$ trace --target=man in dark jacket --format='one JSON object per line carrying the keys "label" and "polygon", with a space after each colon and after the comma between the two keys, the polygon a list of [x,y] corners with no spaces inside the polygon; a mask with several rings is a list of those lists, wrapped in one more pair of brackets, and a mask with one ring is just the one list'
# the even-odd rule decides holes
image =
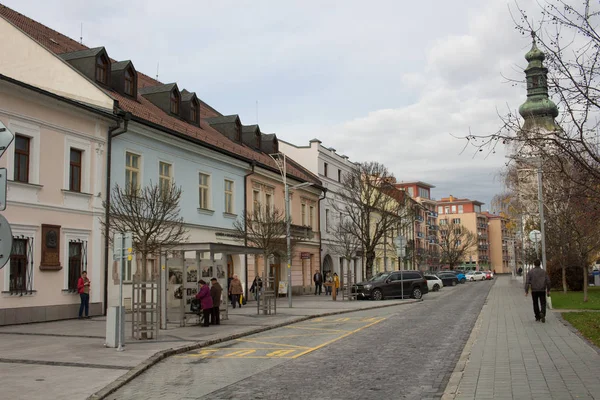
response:
{"label": "man in dark jacket", "polygon": [[322,292],[323,277],[319,270],[316,270],[316,271],[313,277],[313,280],[315,284],[315,295],[317,295],[317,291],[320,296]]}
{"label": "man in dark jacket", "polygon": [[213,302],[213,306],[211,312],[211,325],[220,325],[220,308],[222,293],[223,290],[221,286],[218,282],[216,278],[212,278],[211,283],[210,294]]}
{"label": "man in dark jacket", "polygon": [[533,306],[536,321],[540,321],[545,323],[546,307],[546,296],[550,294],[551,283],[548,275],[545,270],[541,268],[541,264],[539,260],[535,260],[533,269],[527,273],[525,285],[525,296],[527,296],[530,288],[531,287]]}

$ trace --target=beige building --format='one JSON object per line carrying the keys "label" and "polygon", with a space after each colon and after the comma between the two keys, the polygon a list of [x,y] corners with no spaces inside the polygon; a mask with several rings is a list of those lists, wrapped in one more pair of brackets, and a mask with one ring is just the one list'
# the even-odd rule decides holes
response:
{"label": "beige building", "polygon": [[494,270],[498,273],[511,273],[513,268],[514,250],[513,242],[510,240],[507,225],[508,220],[500,216],[488,213],[485,213],[489,221],[489,238],[490,250],[491,270]]}

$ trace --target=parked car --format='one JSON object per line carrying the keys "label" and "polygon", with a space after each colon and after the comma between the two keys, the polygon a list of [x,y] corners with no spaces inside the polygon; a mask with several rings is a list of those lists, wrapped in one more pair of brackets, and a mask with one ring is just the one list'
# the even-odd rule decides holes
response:
{"label": "parked car", "polygon": [[402,288],[405,297],[409,296],[412,298],[419,299],[429,291],[426,279],[419,271],[395,271],[391,272],[385,272],[379,273],[371,278],[367,281],[355,284],[352,288],[352,293],[356,293],[358,298],[364,299],[369,298],[375,300],[382,300],[385,298],[402,297]]}
{"label": "parked car", "polygon": [[459,282],[459,281],[456,275],[452,273],[448,272],[441,272],[436,275],[443,281],[444,286],[456,286]]}
{"label": "parked car", "polygon": [[486,275],[481,271],[471,271],[466,275],[466,279],[470,281],[482,281],[486,279]]}
{"label": "parked car", "polygon": [[465,283],[466,281],[466,276],[462,271],[458,270],[450,270],[449,273],[451,273],[455,274],[460,284],[461,283]]}
{"label": "parked car", "polygon": [[484,271],[484,272],[486,276],[486,280],[490,280],[493,279],[493,272],[488,270],[489,271]]}
{"label": "parked car", "polygon": [[437,291],[444,286],[443,282],[440,278],[435,275],[431,274],[432,275],[424,275],[424,277],[427,281],[427,284],[429,291]]}

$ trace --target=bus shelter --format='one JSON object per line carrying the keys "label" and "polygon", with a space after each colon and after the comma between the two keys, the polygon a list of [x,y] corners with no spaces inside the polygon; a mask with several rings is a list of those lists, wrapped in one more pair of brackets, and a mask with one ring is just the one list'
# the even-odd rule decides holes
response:
{"label": "bus shelter", "polygon": [[[216,278],[223,289],[220,307],[222,321],[228,319],[228,309],[230,305],[227,292],[227,284],[229,272],[227,266],[227,257],[236,255],[262,254],[262,249],[243,246],[218,243],[182,243],[170,248],[161,254],[161,299],[165,299],[161,303],[161,329],[178,326],[185,326],[189,320],[199,318],[190,310],[191,302],[198,292],[198,282],[201,278],[209,284],[212,277]],[[244,278],[247,283],[247,264],[244,257],[239,257],[239,262],[243,263],[241,270],[244,271]]]}

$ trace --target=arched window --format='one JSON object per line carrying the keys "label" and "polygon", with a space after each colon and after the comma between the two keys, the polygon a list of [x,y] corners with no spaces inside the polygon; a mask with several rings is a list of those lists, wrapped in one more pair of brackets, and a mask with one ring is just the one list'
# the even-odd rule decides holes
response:
{"label": "arched window", "polygon": [[179,93],[175,90],[174,89],[171,93],[170,100],[170,109],[171,113],[175,114],[179,114]]}
{"label": "arched window", "polygon": [[131,96],[134,96],[134,89],[135,85],[133,69],[130,67],[125,70],[124,77],[124,93]]}
{"label": "arched window", "polygon": [[198,121],[198,105],[196,100],[195,99],[191,101],[190,108],[190,120],[197,123]]}
{"label": "arched window", "polygon": [[96,81],[103,84],[107,84],[108,70],[108,61],[107,57],[103,54],[96,57],[96,67],[95,71]]}

